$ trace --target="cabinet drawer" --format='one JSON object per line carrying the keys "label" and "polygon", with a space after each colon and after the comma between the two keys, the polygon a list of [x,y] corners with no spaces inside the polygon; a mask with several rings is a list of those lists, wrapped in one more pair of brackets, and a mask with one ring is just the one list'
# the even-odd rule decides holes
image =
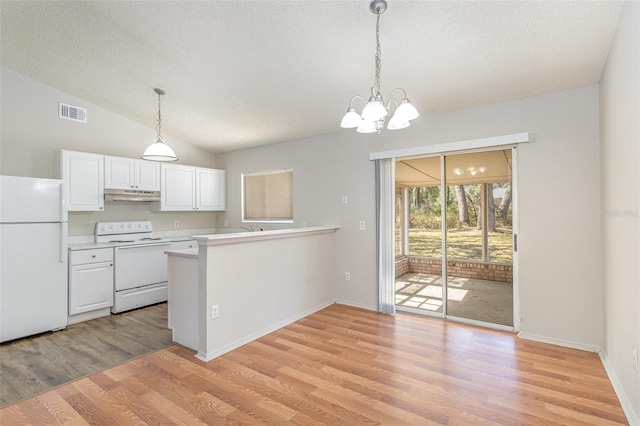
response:
{"label": "cabinet drawer", "polygon": [[70,252],[70,263],[73,267],[73,265],[78,265],[92,263],[113,261],[113,248],[101,248],[99,249],[75,250]]}
{"label": "cabinet drawer", "polygon": [[171,250],[180,250],[192,248],[197,248],[198,246],[197,242],[194,240],[187,240],[183,241],[175,241],[171,243]]}

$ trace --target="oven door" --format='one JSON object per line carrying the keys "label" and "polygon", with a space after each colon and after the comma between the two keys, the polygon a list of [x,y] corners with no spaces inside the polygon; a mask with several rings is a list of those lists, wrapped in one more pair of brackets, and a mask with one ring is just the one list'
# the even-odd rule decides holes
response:
{"label": "oven door", "polygon": [[115,247],[115,291],[125,290],[167,281],[167,256],[165,252],[170,244],[170,242],[164,242],[160,243],[150,243]]}

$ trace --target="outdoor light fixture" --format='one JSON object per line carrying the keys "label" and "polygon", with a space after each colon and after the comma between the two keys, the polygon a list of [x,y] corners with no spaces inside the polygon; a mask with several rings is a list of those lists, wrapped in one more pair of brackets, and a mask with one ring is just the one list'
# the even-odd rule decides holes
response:
{"label": "outdoor light fixture", "polygon": [[164,90],[156,88],[153,90],[158,94],[158,98],[157,131],[157,138],[156,142],[150,145],[144,152],[141,158],[147,160],[163,162],[177,161],[178,159],[174,151],[167,145],[163,142],[161,132],[161,96],[165,94]]}
{"label": "outdoor light fixture", "polygon": [[[391,130],[402,129],[411,125],[409,121],[418,117],[419,113],[406,96],[406,92],[401,88],[393,89],[385,105],[380,89],[381,51],[379,36],[380,15],[386,11],[388,3],[384,0],[373,0],[370,5],[370,11],[377,16],[376,25],[376,40],[375,73],[374,83],[371,89],[371,96],[368,101],[363,96],[355,96],[351,99],[346,113],[342,119],[340,126],[344,128],[357,128],[358,133],[380,133],[385,124],[385,118],[395,110],[395,112],[389,121],[387,128]],[[361,115],[356,112],[352,105],[355,99],[361,99],[366,103]],[[403,97],[400,102],[392,96],[397,92],[402,92]]]}

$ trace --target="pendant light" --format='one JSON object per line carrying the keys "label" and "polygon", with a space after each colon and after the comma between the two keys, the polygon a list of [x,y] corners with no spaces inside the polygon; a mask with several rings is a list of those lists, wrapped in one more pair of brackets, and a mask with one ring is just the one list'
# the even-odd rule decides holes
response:
{"label": "pendant light", "polygon": [[[356,128],[358,133],[380,133],[384,125],[386,117],[395,111],[386,128],[391,130],[402,129],[410,126],[410,121],[418,117],[419,113],[406,96],[406,92],[401,88],[393,89],[385,105],[380,89],[381,51],[379,36],[380,16],[387,8],[387,2],[383,0],[373,0],[370,5],[370,11],[377,16],[376,25],[376,40],[375,73],[374,83],[371,89],[371,95],[368,101],[363,96],[355,96],[350,100],[348,109],[340,124],[341,128]],[[355,99],[361,99],[366,104],[361,115],[356,112],[352,105]],[[397,92],[402,92],[403,97],[400,102],[392,96]]]}
{"label": "pendant light", "polygon": [[167,145],[163,141],[161,133],[161,96],[165,94],[164,90],[157,88],[153,89],[158,95],[158,102],[157,125],[156,127],[157,131],[157,138],[156,142],[147,147],[142,156],[142,159],[161,162],[177,161],[178,159],[174,151]]}

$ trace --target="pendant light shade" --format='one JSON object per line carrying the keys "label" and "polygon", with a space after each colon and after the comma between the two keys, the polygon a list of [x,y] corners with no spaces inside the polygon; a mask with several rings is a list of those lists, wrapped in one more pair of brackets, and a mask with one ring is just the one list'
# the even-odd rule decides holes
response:
{"label": "pendant light shade", "polygon": [[[370,5],[370,11],[376,15],[376,40],[375,73],[374,83],[371,89],[371,97],[367,100],[361,96],[355,96],[351,98],[347,111],[340,124],[342,128],[357,128],[358,133],[380,133],[384,126],[386,117],[391,116],[387,128],[391,130],[402,129],[410,126],[409,121],[418,117],[419,113],[406,97],[406,92],[401,88],[393,89],[385,105],[380,89],[381,51],[379,34],[380,24],[380,15],[387,10],[387,0],[373,0]],[[360,116],[351,105],[355,99],[361,100],[366,104]],[[405,97],[397,99],[393,97],[396,92],[401,92]]]}
{"label": "pendant light shade", "polygon": [[177,161],[178,159],[173,149],[161,141],[157,141],[146,148],[142,156],[142,159],[153,161],[164,162],[173,161]]}
{"label": "pendant light shade", "polygon": [[377,131],[375,124],[373,121],[365,120],[361,120],[361,124],[358,126],[356,131],[359,133],[373,133]]}
{"label": "pendant light shade", "polygon": [[419,114],[415,107],[411,104],[409,100],[405,98],[401,103],[395,112],[394,117],[397,117],[402,120],[407,121],[417,118]]}
{"label": "pendant light shade", "polygon": [[410,126],[410,122],[407,120],[403,120],[397,117],[399,113],[395,112],[397,113],[394,116],[389,122],[387,126],[388,129],[392,130],[396,130],[405,128]]}
{"label": "pendant light shade", "polygon": [[157,131],[157,138],[156,142],[150,145],[144,152],[141,158],[146,160],[164,162],[177,161],[178,159],[173,149],[163,142],[161,132],[161,96],[165,94],[164,90],[157,88],[153,90],[158,94],[158,98]]}
{"label": "pendant light shade", "polygon": [[362,112],[362,120],[376,121],[382,119],[387,116],[387,112],[381,101],[371,98],[367,104],[364,108]]}
{"label": "pendant light shade", "polygon": [[354,108],[349,108],[346,113],[341,122],[340,126],[343,128],[357,128],[361,124],[362,120],[359,114],[355,112]]}

